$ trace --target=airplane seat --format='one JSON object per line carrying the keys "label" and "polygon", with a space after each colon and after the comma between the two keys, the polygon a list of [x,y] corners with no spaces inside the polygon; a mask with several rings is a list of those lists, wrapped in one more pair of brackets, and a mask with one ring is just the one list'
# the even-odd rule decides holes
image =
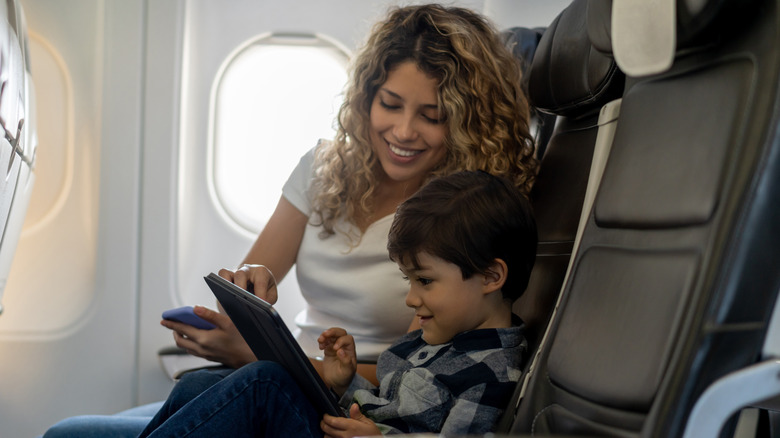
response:
{"label": "airplane seat", "polygon": [[[511,50],[514,55],[521,63],[521,67],[523,72],[522,85],[524,92],[528,95],[528,71],[542,35],[546,28],[535,28],[513,27],[503,31],[501,35],[505,43]],[[534,137],[536,145],[536,157],[540,160],[543,156],[547,145],[554,129],[556,118],[555,114],[541,112],[538,108],[531,106],[531,132]]]}
{"label": "airplane seat", "polygon": [[529,102],[537,112],[558,119],[540,162],[539,173],[530,194],[530,199],[536,218],[539,237],[537,257],[527,289],[514,305],[514,311],[525,321],[530,351],[535,351],[549,320],[569,263],[582,211],[599,128],[607,123],[615,123],[614,111],[606,121],[601,111],[603,106],[619,97],[625,81],[612,59],[591,49],[584,27],[576,24],[586,1],[577,0],[557,17],[542,35],[526,75]]}
{"label": "airplane seat", "polygon": [[601,51],[610,50],[626,78],[618,122],[599,187],[574,254],[570,271],[509,431],[514,434],[632,437],[713,437],[729,432],[736,414],[742,407],[768,405],[780,395],[780,361],[762,353],[780,285],[780,99],[777,92],[780,75],[780,17],[776,0],[741,1],[737,0],[643,0],[631,1],[589,0],[578,22],[587,27],[592,44]]}

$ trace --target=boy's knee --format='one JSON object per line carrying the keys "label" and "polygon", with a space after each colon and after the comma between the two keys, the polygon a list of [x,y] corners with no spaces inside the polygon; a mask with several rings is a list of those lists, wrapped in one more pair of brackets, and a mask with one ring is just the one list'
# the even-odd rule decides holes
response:
{"label": "boy's knee", "polygon": [[294,381],[288,371],[278,363],[270,361],[257,361],[246,365],[236,371],[234,378],[242,380],[246,382],[253,381],[258,383],[273,382],[283,386]]}
{"label": "boy's knee", "polygon": [[239,369],[237,372],[261,376],[275,376],[288,375],[288,373],[282,366],[275,362],[269,361],[257,361],[246,365]]}

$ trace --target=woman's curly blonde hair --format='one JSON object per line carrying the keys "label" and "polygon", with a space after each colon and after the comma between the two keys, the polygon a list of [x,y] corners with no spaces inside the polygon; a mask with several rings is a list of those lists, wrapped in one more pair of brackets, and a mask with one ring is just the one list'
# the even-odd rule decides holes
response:
{"label": "woman's curly blonde hair", "polygon": [[372,150],[370,138],[370,108],[376,93],[387,79],[389,72],[403,62],[413,61],[420,70],[438,81],[438,103],[443,112],[448,133],[445,138],[446,158],[432,172],[428,179],[462,170],[481,170],[508,178],[527,196],[535,177],[538,162],[534,157],[534,144],[528,127],[529,111],[527,102],[521,87],[521,71],[519,62],[501,40],[497,31],[484,17],[468,9],[435,5],[394,7],[386,20],[375,25],[365,45],[353,60],[349,85],[337,118],[338,128],[334,142],[322,142],[316,151],[316,169],[312,185],[314,222],[323,226],[322,237],[334,234],[334,225],[340,217],[354,224],[358,218],[372,218],[374,193],[382,170],[378,160]]}

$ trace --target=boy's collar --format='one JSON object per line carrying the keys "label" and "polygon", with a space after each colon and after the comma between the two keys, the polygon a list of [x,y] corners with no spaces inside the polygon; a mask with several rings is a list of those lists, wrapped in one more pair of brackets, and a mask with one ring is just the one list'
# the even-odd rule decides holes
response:
{"label": "boy's collar", "polygon": [[462,332],[454,336],[451,341],[454,348],[460,351],[477,351],[501,348],[508,348],[515,347],[525,342],[524,333],[524,324],[521,318],[513,314],[512,317],[512,327],[506,328],[479,329]]}

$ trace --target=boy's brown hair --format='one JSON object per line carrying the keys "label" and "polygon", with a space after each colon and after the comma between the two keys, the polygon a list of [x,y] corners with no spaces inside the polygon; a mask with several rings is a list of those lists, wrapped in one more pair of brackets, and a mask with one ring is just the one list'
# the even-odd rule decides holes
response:
{"label": "boy's brown hair", "polygon": [[503,260],[508,268],[508,274],[502,292],[504,298],[513,301],[520,297],[526,288],[535,259],[537,243],[537,230],[529,202],[512,183],[505,179],[480,171],[464,171],[432,180],[398,207],[388,238],[388,251],[392,260],[420,268],[417,254],[424,252],[454,264],[460,268],[464,280],[470,278],[475,274],[487,274],[497,258]]}

